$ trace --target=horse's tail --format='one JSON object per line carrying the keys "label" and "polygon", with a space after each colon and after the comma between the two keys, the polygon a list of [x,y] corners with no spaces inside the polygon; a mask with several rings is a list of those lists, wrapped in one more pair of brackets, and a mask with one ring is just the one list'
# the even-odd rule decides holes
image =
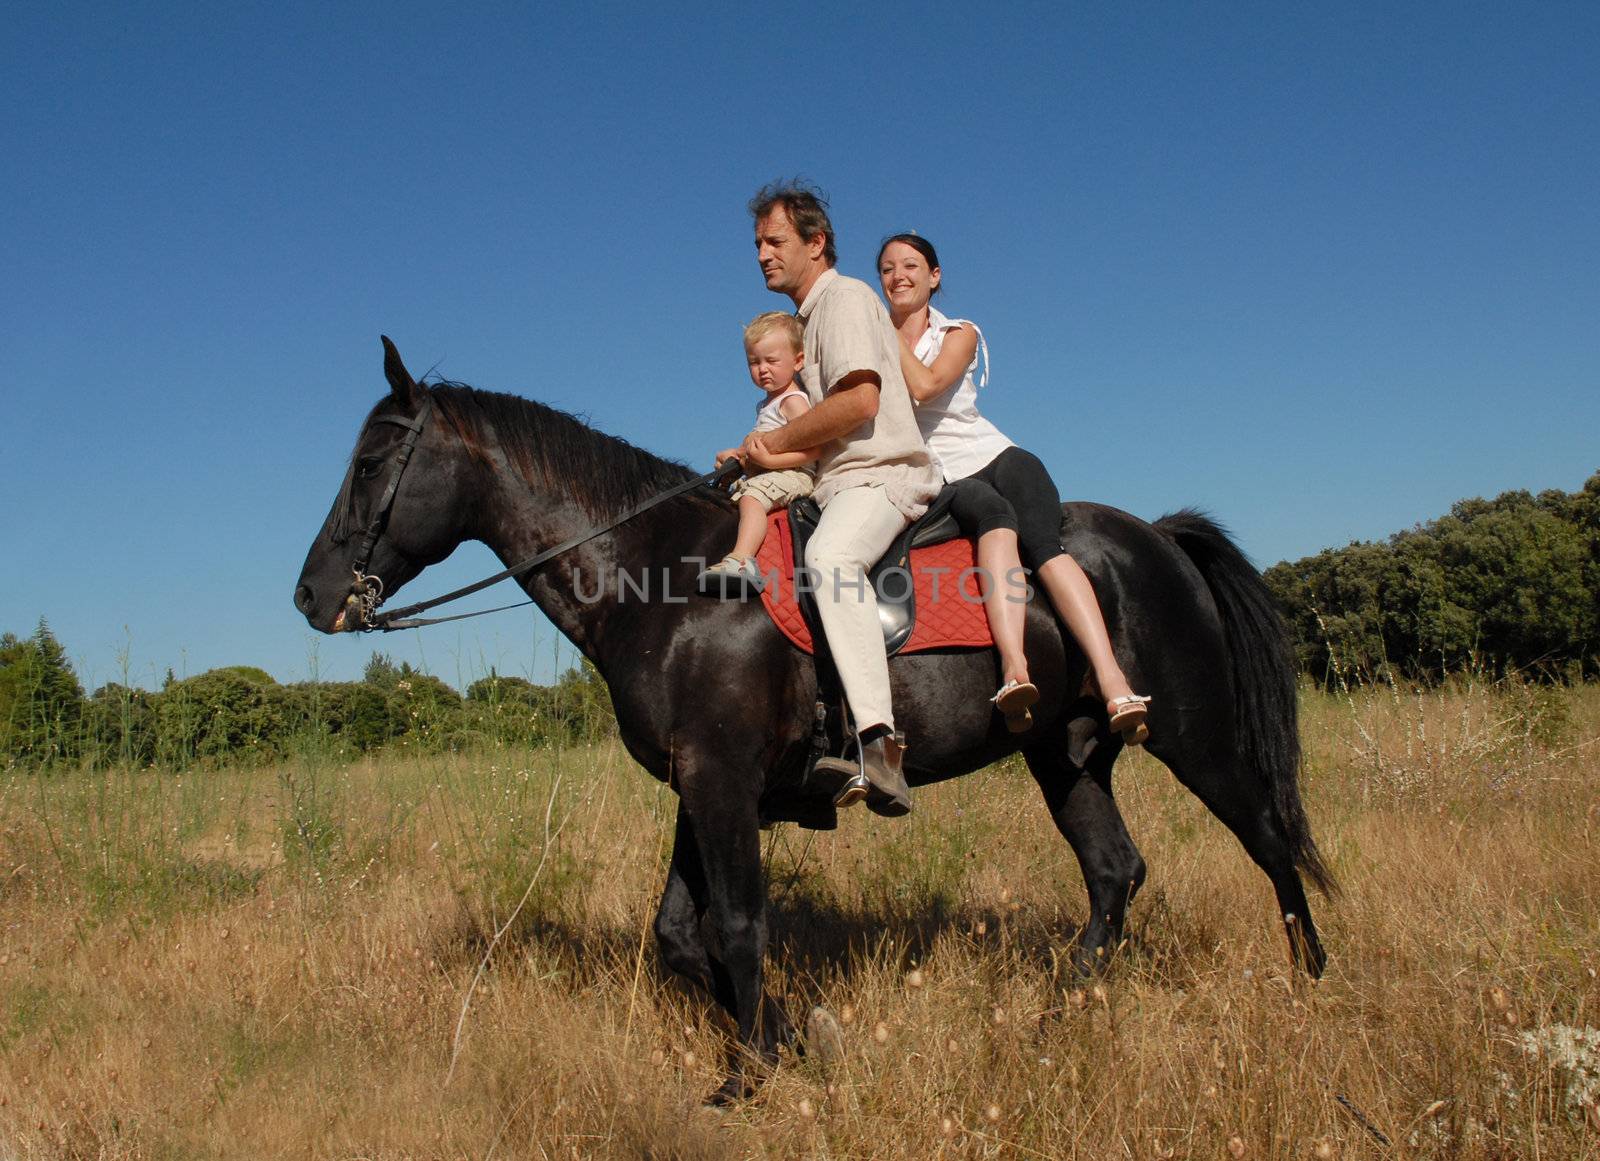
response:
{"label": "horse's tail", "polygon": [[1336,885],[1314,842],[1302,804],[1298,782],[1301,758],[1297,719],[1297,679],[1285,628],[1269,591],[1258,572],[1221,526],[1197,510],[1185,509],[1158,519],[1154,526],[1177,544],[1202,574],[1221,616],[1233,684],[1239,743],[1246,768],[1271,790],[1271,804],[1290,840],[1296,863],[1325,895],[1334,893]]}

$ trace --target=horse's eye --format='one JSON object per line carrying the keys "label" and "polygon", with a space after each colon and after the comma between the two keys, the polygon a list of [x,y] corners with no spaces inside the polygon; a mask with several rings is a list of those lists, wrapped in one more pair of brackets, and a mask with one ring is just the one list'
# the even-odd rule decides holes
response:
{"label": "horse's eye", "polygon": [[359,479],[371,479],[377,475],[382,465],[382,457],[369,456],[358,459],[356,467],[356,474]]}

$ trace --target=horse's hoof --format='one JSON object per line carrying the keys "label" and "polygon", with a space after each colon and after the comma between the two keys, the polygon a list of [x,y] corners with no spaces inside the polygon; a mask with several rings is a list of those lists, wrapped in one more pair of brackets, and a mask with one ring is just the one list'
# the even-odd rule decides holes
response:
{"label": "horse's hoof", "polygon": [[1071,958],[1071,964],[1078,978],[1087,980],[1101,975],[1107,970],[1110,952],[1108,945],[1102,944],[1094,947],[1079,945],[1074,951]]}
{"label": "horse's hoof", "polygon": [[741,1077],[736,1075],[728,1078],[723,1085],[706,1097],[702,1104],[706,1107],[716,1109],[724,1109],[747,1100],[754,1095],[754,1089]]}

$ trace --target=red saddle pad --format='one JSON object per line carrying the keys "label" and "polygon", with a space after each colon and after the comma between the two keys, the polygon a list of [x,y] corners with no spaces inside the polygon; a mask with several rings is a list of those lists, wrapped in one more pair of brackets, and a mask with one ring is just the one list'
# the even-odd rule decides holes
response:
{"label": "red saddle pad", "polygon": [[[988,648],[994,644],[983,608],[976,570],[973,540],[958,538],[911,551],[910,568],[916,587],[916,612],[913,633],[899,652],[904,653],[943,648]],[[814,652],[811,634],[802,616],[795,594],[793,542],[786,509],[769,514],[768,533],[756,560],[763,577],[779,576],[780,583],[767,585],[762,594],[762,602],[777,627],[795,645],[806,653]]]}

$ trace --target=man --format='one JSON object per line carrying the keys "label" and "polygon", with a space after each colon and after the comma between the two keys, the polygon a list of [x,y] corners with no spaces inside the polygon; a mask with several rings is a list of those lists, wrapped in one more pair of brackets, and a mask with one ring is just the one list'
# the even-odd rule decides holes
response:
{"label": "man", "polygon": [[898,338],[877,295],[866,283],[837,274],[834,231],[819,193],[799,184],[774,184],[760,190],[750,203],[759,263],[768,288],[793,300],[805,332],[803,381],[812,409],[776,430],[748,435],[743,448],[758,464],[767,455],[821,446],[814,496],[823,514],[806,551],[806,565],[815,572],[820,620],[856,725],[866,779],[856,773],[835,799],[841,807],[863,799],[880,814],[900,815],[910,811],[909,792],[902,771],[902,749],[895,737],[887,661],[874,591],[865,574],[909,523],[922,514],[943,482],[920,436],[900,365]]}

